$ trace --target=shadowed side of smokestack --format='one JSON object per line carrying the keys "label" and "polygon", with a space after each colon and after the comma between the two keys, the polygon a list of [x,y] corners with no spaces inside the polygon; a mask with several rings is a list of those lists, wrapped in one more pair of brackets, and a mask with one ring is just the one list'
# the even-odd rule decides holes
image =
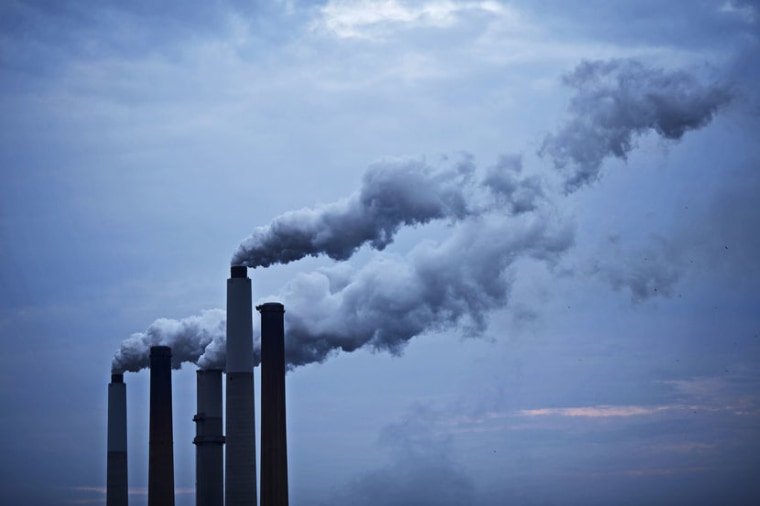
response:
{"label": "shadowed side of smokestack", "polygon": [[197,413],[192,420],[196,423],[196,436],[193,442],[196,446],[196,506],[223,506],[224,500],[224,484],[223,451],[224,439],[222,431],[222,371],[217,369],[197,371]]}
{"label": "shadowed side of smokestack", "polygon": [[108,427],[107,450],[107,506],[127,506],[128,502],[127,435],[126,410],[126,386],[123,380],[123,374],[112,374],[111,381],[108,386]]}
{"label": "shadowed side of smokestack", "polygon": [[172,415],[171,354],[171,348],[167,346],[155,346],[150,348],[150,412],[149,435],[149,463],[148,506],[174,506],[173,430]]}
{"label": "shadowed side of smokestack", "polygon": [[261,315],[261,478],[261,506],[288,506],[288,497],[287,444],[286,431],[285,378],[284,330],[284,306],[279,303],[267,303],[256,307]]}
{"label": "shadowed side of smokestack", "polygon": [[227,308],[226,393],[227,398],[226,407],[225,502],[226,506],[256,506],[257,502],[253,367],[253,344],[251,282],[247,275],[247,268],[243,266],[232,266],[230,277],[227,281]]}

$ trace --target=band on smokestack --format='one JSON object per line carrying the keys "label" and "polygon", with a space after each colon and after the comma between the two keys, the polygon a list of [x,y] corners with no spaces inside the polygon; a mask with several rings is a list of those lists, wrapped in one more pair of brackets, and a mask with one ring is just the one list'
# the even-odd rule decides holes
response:
{"label": "band on smokestack", "polygon": [[172,417],[171,353],[171,348],[167,346],[153,346],[150,350],[150,418],[148,501],[148,506],[174,506],[173,430]]}
{"label": "band on smokestack", "polygon": [[123,380],[123,374],[116,373],[111,375],[111,381],[108,386],[108,419],[107,448],[107,491],[106,496],[107,506],[127,506],[128,502],[127,430],[126,401],[126,386]]}
{"label": "band on smokestack", "polygon": [[227,281],[227,344],[226,363],[227,401],[226,405],[225,500],[226,506],[257,506],[254,393],[253,376],[253,343],[251,281],[247,275],[247,268],[243,266],[231,266],[231,276]]}
{"label": "band on smokestack", "polygon": [[266,303],[256,307],[261,315],[261,482],[261,506],[288,506],[288,484],[286,426],[285,383],[284,306],[279,303]]}

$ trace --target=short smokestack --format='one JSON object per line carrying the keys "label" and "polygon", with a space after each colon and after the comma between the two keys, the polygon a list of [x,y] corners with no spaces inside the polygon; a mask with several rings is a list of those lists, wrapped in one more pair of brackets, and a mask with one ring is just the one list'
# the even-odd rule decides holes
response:
{"label": "short smokestack", "polygon": [[279,303],[267,303],[256,307],[261,315],[261,478],[261,506],[288,506],[288,484],[286,426],[285,382],[284,321],[284,306]]}
{"label": "short smokestack", "polygon": [[149,454],[148,506],[174,506],[173,432],[172,415],[171,356],[171,348],[167,346],[155,346],[150,348],[150,399]]}
{"label": "short smokestack", "polygon": [[193,442],[196,446],[196,506],[224,506],[224,486],[223,451],[224,439],[222,429],[222,370],[197,370],[197,413],[192,420],[196,423],[196,436]]}
{"label": "short smokestack", "polygon": [[128,506],[128,476],[127,455],[126,386],[123,380],[123,374],[111,374],[111,381],[108,386],[108,421],[107,450],[107,506]]}
{"label": "short smokestack", "polygon": [[226,399],[225,506],[257,506],[257,501],[253,366],[253,344],[251,282],[247,275],[247,268],[243,266],[232,266],[227,285]]}

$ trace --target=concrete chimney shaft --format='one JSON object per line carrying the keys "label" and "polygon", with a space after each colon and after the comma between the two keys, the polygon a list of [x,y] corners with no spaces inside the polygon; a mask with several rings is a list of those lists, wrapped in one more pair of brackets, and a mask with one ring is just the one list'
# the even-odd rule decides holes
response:
{"label": "concrete chimney shaft", "polygon": [[173,430],[172,417],[171,353],[170,346],[153,346],[150,351],[150,393],[149,456],[148,506],[174,506]]}
{"label": "concrete chimney shaft", "polygon": [[284,322],[284,306],[279,303],[267,303],[256,307],[261,315],[261,457],[261,506],[288,506],[287,439],[286,432],[285,373]]}
{"label": "concrete chimney shaft", "polygon": [[223,451],[224,439],[222,431],[222,370],[197,370],[197,413],[192,420],[196,423],[196,436],[193,442],[196,446],[196,506],[224,506],[224,462]]}
{"label": "concrete chimney shaft", "polygon": [[107,506],[128,506],[128,486],[126,400],[126,386],[123,380],[123,374],[112,374],[111,381],[108,386],[108,424],[107,447]]}
{"label": "concrete chimney shaft", "polygon": [[232,266],[230,277],[227,281],[227,306],[226,401],[225,506],[257,506],[255,426],[253,370],[253,346],[251,281],[247,275],[247,268],[243,266]]}

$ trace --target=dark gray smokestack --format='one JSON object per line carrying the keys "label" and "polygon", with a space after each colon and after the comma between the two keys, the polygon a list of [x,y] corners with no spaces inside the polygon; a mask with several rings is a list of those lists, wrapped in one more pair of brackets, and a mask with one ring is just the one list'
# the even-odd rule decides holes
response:
{"label": "dark gray smokestack", "polygon": [[226,365],[227,386],[226,421],[226,445],[225,502],[226,506],[255,506],[257,502],[253,367],[252,301],[251,296],[251,282],[247,275],[246,266],[232,266],[230,277],[227,281],[227,342]]}
{"label": "dark gray smokestack", "polygon": [[174,506],[173,434],[172,413],[171,358],[171,348],[167,346],[155,346],[150,348],[150,413],[148,502],[148,506]]}
{"label": "dark gray smokestack", "polygon": [[223,506],[224,498],[224,484],[223,451],[224,439],[222,429],[222,370],[197,370],[197,413],[192,420],[196,423],[196,436],[193,442],[196,446],[196,506]]}
{"label": "dark gray smokestack", "polygon": [[261,315],[261,435],[261,506],[288,506],[288,487],[285,388],[284,306],[279,303],[267,303],[256,307]]}
{"label": "dark gray smokestack", "polygon": [[108,386],[108,428],[107,451],[107,506],[127,506],[128,502],[127,435],[126,410],[126,388],[122,374],[112,374],[111,381]]}

